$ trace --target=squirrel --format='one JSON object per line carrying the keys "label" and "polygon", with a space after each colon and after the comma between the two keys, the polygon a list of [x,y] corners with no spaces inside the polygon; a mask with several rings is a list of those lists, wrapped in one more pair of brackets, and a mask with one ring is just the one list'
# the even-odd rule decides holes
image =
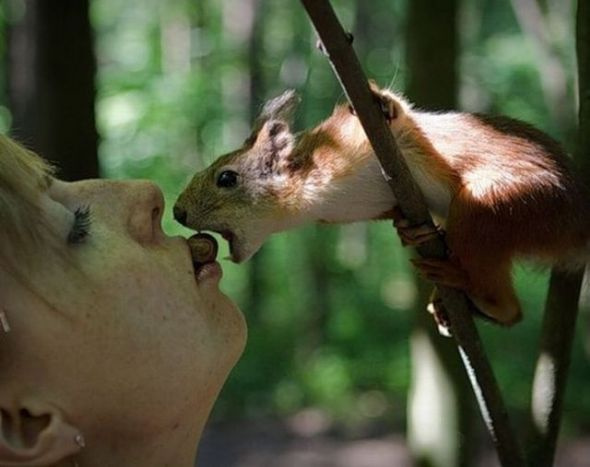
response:
{"label": "squirrel", "polygon": [[[585,266],[590,253],[590,196],[571,166],[566,153],[557,141],[529,124],[508,117],[458,112],[432,113],[416,109],[402,96],[372,84],[371,89],[382,108],[402,154],[423,194],[430,211],[444,233],[450,253],[449,260],[414,259],[414,264],[427,279],[463,290],[478,310],[498,324],[510,325],[521,320],[521,308],[512,283],[511,272],[513,260],[519,257],[531,257],[543,263],[573,270]],[[368,220],[393,219],[404,244],[415,245],[430,239],[438,231],[422,226],[411,226],[402,216],[362,127],[352,108],[346,104],[337,105],[330,117],[315,127],[297,134],[291,133],[290,122],[299,97],[290,89],[266,104],[241,148],[222,156],[206,169],[194,176],[175,204],[174,215],[179,222],[193,229],[218,232],[229,242],[231,259],[239,263],[251,257],[270,234],[293,228],[307,222],[345,223]]]}

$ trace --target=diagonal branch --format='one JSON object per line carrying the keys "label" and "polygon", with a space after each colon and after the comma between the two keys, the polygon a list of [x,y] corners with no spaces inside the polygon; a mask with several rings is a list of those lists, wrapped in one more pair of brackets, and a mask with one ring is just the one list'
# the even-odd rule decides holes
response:
{"label": "diagonal branch", "polygon": [[[411,175],[383,115],[373,97],[359,62],[328,0],[301,0],[314,25],[337,76],[357,114],[377,157],[380,162],[386,179],[395,196],[404,215],[412,224],[427,224],[434,225],[421,192]],[[483,418],[494,441],[502,466],[524,466],[524,460],[512,427],[490,364],[486,357],[465,296],[454,289],[439,287],[439,292],[449,316],[452,331],[478,400]],[[443,239],[438,238],[419,247],[418,252],[421,256],[428,257],[445,258],[447,249]]]}

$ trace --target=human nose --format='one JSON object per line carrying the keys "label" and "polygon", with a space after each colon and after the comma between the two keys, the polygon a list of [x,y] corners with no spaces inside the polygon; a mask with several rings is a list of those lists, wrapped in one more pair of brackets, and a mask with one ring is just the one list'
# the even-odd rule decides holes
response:
{"label": "human nose", "polygon": [[129,187],[130,195],[127,204],[130,213],[128,223],[128,230],[130,235],[137,241],[141,243],[153,243],[163,238],[164,234],[161,227],[161,221],[164,210],[165,203],[161,189],[155,184],[149,181],[132,181]]}

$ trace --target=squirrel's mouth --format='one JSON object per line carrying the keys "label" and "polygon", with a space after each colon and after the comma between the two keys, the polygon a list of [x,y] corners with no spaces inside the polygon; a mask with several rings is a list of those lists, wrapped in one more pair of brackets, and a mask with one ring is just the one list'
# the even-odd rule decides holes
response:
{"label": "squirrel's mouth", "polygon": [[235,263],[241,263],[250,257],[251,255],[247,254],[248,249],[247,248],[248,243],[244,240],[248,238],[242,233],[236,234],[235,231],[224,228],[219,228],[215,229],[207,229],[208,231],[213,232],[222,236],[222,238],[228,242],[229,250],[229,256],[225,257]]}
{"label": "squirrel's mouth", "polygon": [[232,231],[228,230],[221,230],[217,232],[228,242],[230,255],[230,259],[234,262],[239,262],[236,246],[236,235]]}
{"label": "squirrel's mouth", "polygon": [[213,232],[222,236],[222,238],[228,242],[229,250],[229,255],[223,259],[229,259],[235,263],[240,263],[242,256],[240,253],[240,244],[239,237],[232,231],[228,229],[218,228],[210,228],[199,231],[201,232],[206,231]]}

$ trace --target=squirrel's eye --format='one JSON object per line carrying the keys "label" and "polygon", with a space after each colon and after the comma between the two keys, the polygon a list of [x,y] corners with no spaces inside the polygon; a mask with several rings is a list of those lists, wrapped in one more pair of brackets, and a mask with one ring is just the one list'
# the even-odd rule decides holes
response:
{"label": "squirrel's eye", "polygon": [[238,181],[238,173],[230,170],[222,171],[218,176],[217,181],[217,187],[228,188],[232,188],[236,186]]}

